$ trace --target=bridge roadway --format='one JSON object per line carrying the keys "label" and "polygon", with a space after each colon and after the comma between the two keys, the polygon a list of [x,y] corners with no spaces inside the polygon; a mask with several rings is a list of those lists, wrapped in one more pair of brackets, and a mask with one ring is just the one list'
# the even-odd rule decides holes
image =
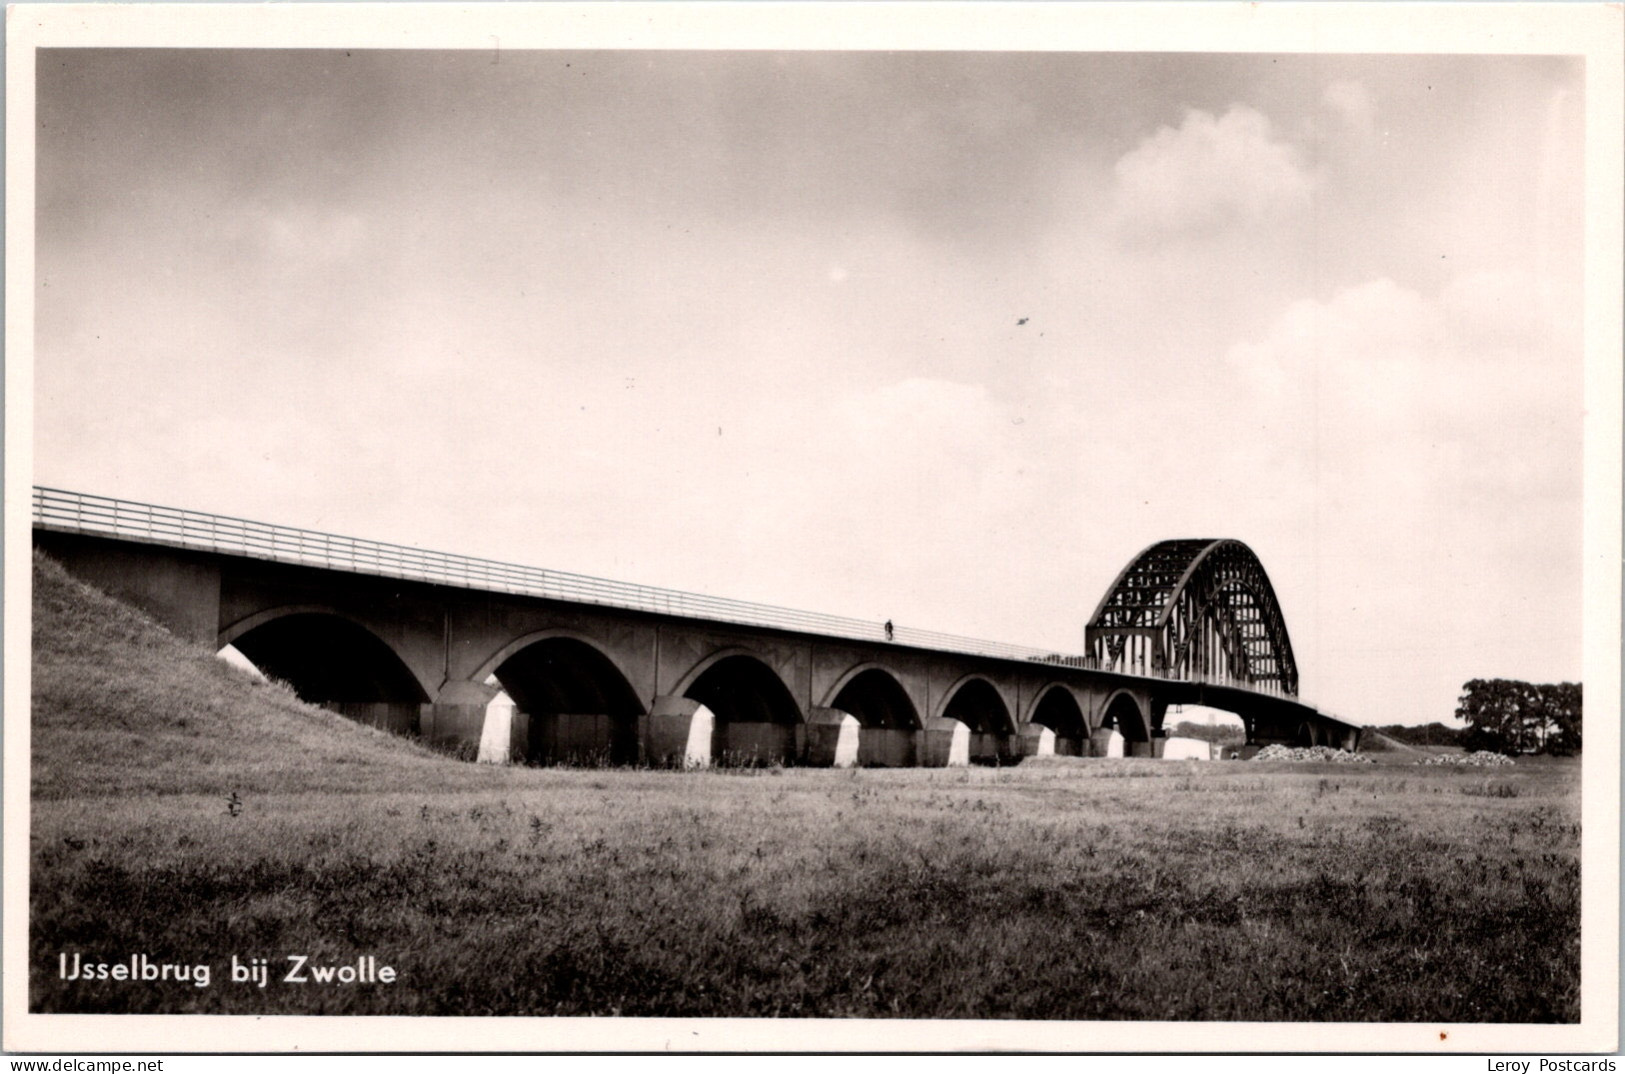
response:
{"label": "bridge roadway", "polygon": [[[945,765],[959,725],[972,763],[1010,763],[1036,753],[1046,728],[1059,755],[1103,756],[1113,729],[1122,734],[1127,755],[1160,756],[1165,712],[1171,704],[1205,704],[1241,715],[1252,747],[1274,742],[1357,747],[1359,730],[1280,691],[1173,675],[1159,649],[1154,674],[1131,663],[1132,644],[1105,668],[1091,656],[1067,657],[897,627],[889,639],[882,625],[633,587],[572,599],[542,594],[591,580],[552,573],[545,585],[492,575],[483,585],[469,576],[507,566],[356,541],[319,534],[272,526],[275,548],[263,547],[250,522],[36,489],[34,545],[98,588],[145,609],[179,636],[215,651],[232,644],[266,673],[289,682],[301,697],[377,727],[418,736],[442,748],[473,758],[503,708],[488,704],[503,689],[516,704],[510,725],[493,729],[511,761],[681,764],[702,705],[713,715],[710,756],[719,763],[832,763],[845,718],[857,720],[859,765]],[[683,597],[702,602],[701,611],[682,606]]]}

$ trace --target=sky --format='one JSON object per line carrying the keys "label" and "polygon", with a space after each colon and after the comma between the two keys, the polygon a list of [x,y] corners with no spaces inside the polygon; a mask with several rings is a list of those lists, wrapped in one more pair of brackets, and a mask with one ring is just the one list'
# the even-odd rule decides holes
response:
{"label": "sky", "polygon": [[1470,677],[1579,680],[1581,651],[1583,67],[1566,57],[943,52],[47,50],[37,60],[35,483],[1076,653],[1092,609],[1130,558],[1166,537],[1231,537],[1249,544],[1269,572],[1295,647],[1304,697],[1359,724],[1447,720]]}

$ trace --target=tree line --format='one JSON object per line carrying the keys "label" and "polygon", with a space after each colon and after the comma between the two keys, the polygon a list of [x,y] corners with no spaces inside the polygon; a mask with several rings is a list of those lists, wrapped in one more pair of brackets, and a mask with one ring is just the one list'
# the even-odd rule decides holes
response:
{"label": "tree line", "polygon": [[1505,753],[1544,753],[1564,755],[1579,753],[1582,745],[1582,685],[1577,683],[1533,684],[1517,680],[1473,679],[1464,685],[1455,715],[1468,725],[1461,733],[1459,744],[1469,750],[1487,749]]}
{"label": "tree line", "polygon": [[[1424,725],[1383,725],[1370,730],[1408,746],[1456,746],[1469,751],[1486,750],[1505,754],[1534,753],[1569,755],[1580,752],[1582,744],[1582,686],[1575,683],[1537,684],[1517,680],[1475,679],[1464,684],[1455,715],[1466,727],[1452,727],[1437,721]],[[1362,742],[1362,749],[1381,750],[1380,739]]]}
{"label": "tree line", "polygon": [[[1406,745],[1431,746],[1456,746],[1470,751],[1485,750],[1506,754],[1535,753],[1570,755],[1581,752],[1583,692],[1579,683],[1536,684],[1517,680],[1473,679],[1464,684],[1455,715],[1466,727],[1452,727],[1437,721],[1424,725],[1383,725],[1368,729]],[[1181,720],[1172,734],[1212,742],[1239,745],[1245,737],[1242,728],[1226,724],[1211,726]],[[1381,750],[1380,740],[1368,738],[1361,749]]]}

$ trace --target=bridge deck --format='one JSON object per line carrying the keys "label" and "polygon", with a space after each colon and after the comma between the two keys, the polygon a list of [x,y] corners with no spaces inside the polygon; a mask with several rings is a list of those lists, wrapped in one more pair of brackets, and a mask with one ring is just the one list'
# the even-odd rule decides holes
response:
{"label": "bridge deck", "polygon": [[614,580],[147,503],[35,486],[33,492],[33,523],[37,529],[111,537],[124,540],[494,592],[513,594],[870,642],[881,641],[923,649],[1050,664],[1130,679],[1167,681],[1209,690],[1246,691],[1317,711],[1323,718],[1337,720],[1309,702],[1268,688],[1100,665],[1096,658],[897,625],[889,637],[883,623]]}

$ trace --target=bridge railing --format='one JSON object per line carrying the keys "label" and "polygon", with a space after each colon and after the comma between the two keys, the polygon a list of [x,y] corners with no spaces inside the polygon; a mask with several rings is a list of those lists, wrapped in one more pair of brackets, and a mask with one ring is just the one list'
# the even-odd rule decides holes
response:
{"label": "bridge railing", "polygon": [[890,639],[881,623],[521,565],[145,503],[35,486],[33,490],[33,525],[46,529],[110,536],[123,539],[373,575],[795,631],[865,641],[891,641],[902,645],[1178,681],[1203,681],[1280,695],[1279,690],[1266,685],[1177,677],[1163,670],[1109,666],[1090,655],[1077,655],[896,625]]}
{"label": "bridge railing", "polygon": [[[78,532],[297,564],[441,584],[872,641],[889,640],[882,623],[594,577],[266,523],[251,520],[36,486],[33,491],[33,524],[42,528]],[[1086,666],[1074,662],[1085,660],[1040,649],[897,625],[890,640],[904,645],[1007,658]]]}

